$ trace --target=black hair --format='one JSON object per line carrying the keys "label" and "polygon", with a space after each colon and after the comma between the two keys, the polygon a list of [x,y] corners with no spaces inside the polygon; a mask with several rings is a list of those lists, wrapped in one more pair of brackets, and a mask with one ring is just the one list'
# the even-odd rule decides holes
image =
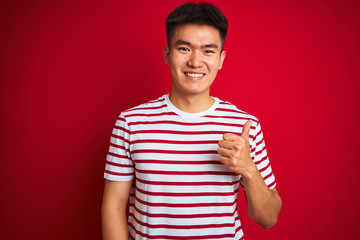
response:
{"label": "black hair", "polygon": [[176,28],[180,25],[184,24],[193,23],[203,25],[209,25],[214,27],[219,30],[220,36],[222,43],[222,49],[224,45],[227,32],[228,23],[226,18],[218,8],[212,4],[203,2],[197,3],[186,3],[178,7],[173,11],[169,14],[166,20],[166,32],[168,44],[170,48],[170,43],[171,37],[175,34]]}

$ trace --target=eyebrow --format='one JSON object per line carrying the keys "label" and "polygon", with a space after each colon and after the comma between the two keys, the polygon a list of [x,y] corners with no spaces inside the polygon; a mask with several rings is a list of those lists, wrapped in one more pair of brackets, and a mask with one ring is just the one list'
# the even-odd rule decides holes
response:
{"label": "eyebrow", "polygon": [[[188,42],[183,40],[178,40],[177,42],[176,40],[175,46],[182,45],[190,46],[192,45]],[[217,49],[219,48],[216,44],[212,43],[211,44],[207,44],[201,47],[202,48],[212,48]]]}

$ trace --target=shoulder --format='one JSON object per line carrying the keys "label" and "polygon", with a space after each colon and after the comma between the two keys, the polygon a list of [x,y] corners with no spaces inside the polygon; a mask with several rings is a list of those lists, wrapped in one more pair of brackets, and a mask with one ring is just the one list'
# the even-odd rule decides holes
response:
{"label": "shoulder", "polygon": [[149,109],[158,108],[164,106],[166,104],[165,101],[165,97],[163,96],[145,103],[139,105],[131,108],[124,111],[122,112],[125,114],[127,114],[138,111],[139,110],[145,110]]}
{"label": "shoulder", "polygon": [[124,119],[130,118],[134,116],[146,116],[149,114],[154,114],[154,113],[163,111],[162,109],[166,108],[166,104],[165,95],[155,99],[147,102],[136,106],[125,110],[120,113],[120,117]]}
{"label": "shoulder", "polygon": [[238,107],[228,101],[223,101],[225,100],[218,99],[219,103],[217,109],[216,108],[217,114],[226,116],[237,117],[241,119],[248,120],[253,120],[254,123],[258,124],[259,122],[258,118],[251,114],[238,108]]}

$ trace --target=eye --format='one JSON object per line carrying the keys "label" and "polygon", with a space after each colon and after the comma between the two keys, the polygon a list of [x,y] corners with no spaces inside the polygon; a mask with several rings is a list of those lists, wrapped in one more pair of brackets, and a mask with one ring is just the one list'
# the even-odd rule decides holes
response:
{"label": "eye", "polygon": [[181,47],[177,49],[184,52],[188,52],[191,50],[185,47]]}
{"label": "eye", "polygon": [[211,54],[216,53],[214,51],[210,50],[205,50],[204,53],[207,54]]}

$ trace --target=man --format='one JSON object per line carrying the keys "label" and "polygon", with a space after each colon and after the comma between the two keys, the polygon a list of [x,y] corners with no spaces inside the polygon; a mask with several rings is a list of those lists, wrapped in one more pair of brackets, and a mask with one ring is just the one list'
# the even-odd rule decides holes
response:
{"label": "man", "polygon": [[164,60],[170,67],[172,78],[172,86],[170,94],[128,110],[121,113],[114,128],[105,170],[106,179],[102,211],[104,240],[117,239],[242,239],[244,235],[236,208],[238,191],[241,186],[246,196],[248,213],[251,219],[265,228],[270,228],[276,223],[278,214],[281,208],[281,200],[275,188],[275,181],[265,147],[263,136],[259,122],[256,118],[238,109],[232,104],[210,96],[210,87],[223,63],[226,55],[223,49],[228,24],[224,15],[214,6],[210,4],[187,3],[175,9],[168,17],[166,23],[168,46],[164,47]]}

